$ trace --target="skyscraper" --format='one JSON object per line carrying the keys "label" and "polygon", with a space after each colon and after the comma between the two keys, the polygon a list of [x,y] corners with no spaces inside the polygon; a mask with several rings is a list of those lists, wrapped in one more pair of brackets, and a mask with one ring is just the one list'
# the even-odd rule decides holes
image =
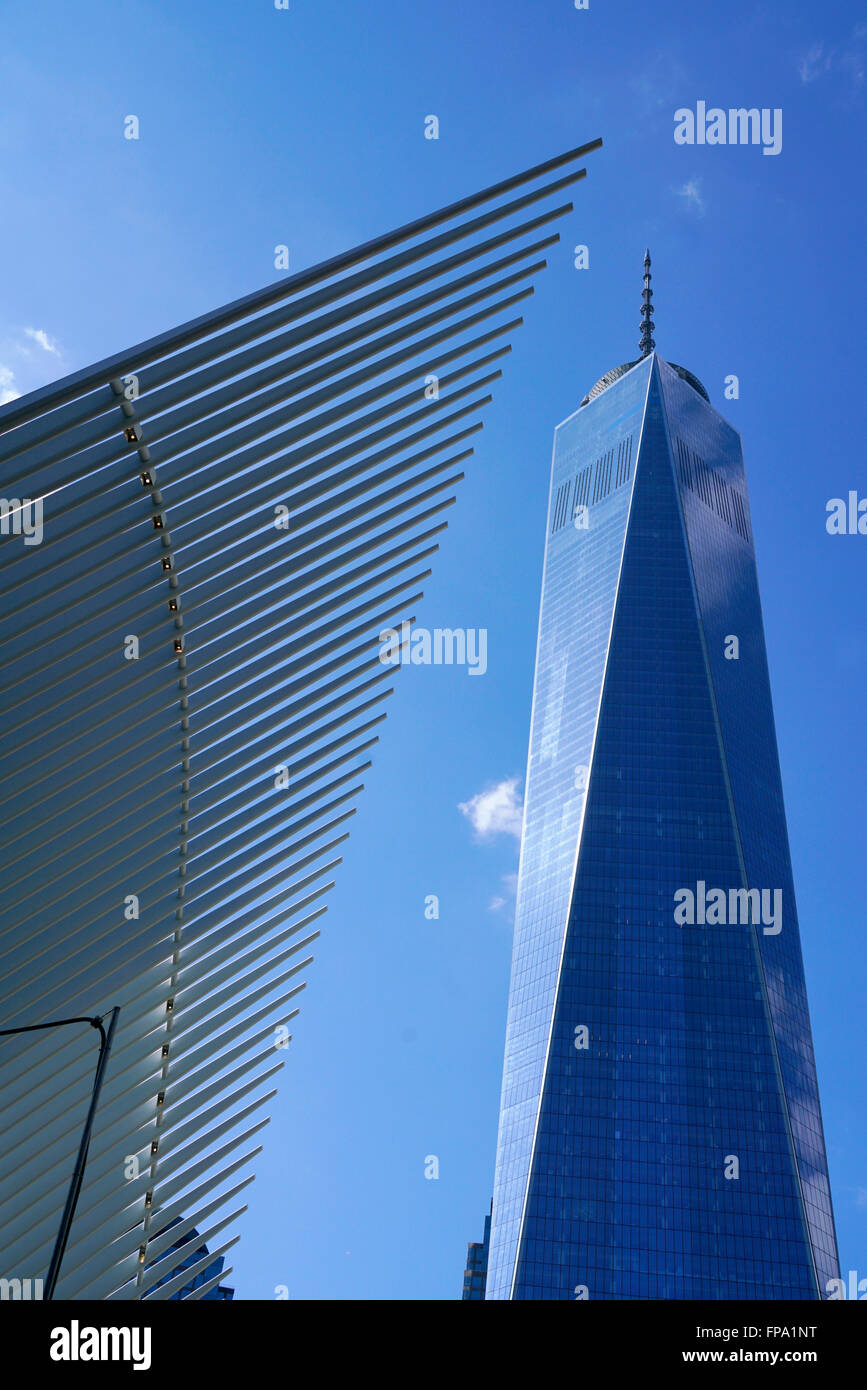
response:
{"label": "skyscraper", "polygon": [[483,1242],[468,1242],[466,1267],[464,1273],[462,1293],[462,1301],[484,1301],[485,1295],[490,1236],[491,1217],[489,1213],[485,1218]]}
{"label": "skyscraper", "polygon": [[[172,1253],[177,1253],[181,1259],[180,1264],[169,1269],[150,1290],[149,1297],[158,1299],[164,1296],[172,1301],[183,1301],[191,1297],[207,1301],[233,1301],[235,1290],[220,1283],[226,1262],[223,1256],[218,1256],[209,1265],[204,1262],[209,1253],[207,1244],[196,1244],[199,1234],[194,1227],[181,1236],[176,1246],[170,1246],[164,1261],[169,1265]],[[185,1282],[183,1277],[194,1266],[197,1272]],[[168,1230],[181,1224],[180,1218],[175,1218],[169,1225]],[[169,1292],[163,1292],[170,1286]]]}
{"label": "skyscraper", "polygon": [[741,445],[737,432],[714,410],[698,378],[654,353],[649,253],[645,260],[640,356],[604,376],[555,432],[487,1283],[488,1299],[816,1299],[837,1271],[837,1256]]}

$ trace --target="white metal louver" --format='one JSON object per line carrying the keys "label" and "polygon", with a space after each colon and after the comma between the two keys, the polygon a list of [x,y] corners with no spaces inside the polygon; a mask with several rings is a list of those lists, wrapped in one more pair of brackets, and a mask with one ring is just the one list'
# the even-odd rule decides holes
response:
{"label": "white metal louver", "polygon": [[[121,1008],[84,1180],[56,1296],[67,1299],[173,1297],[230,1246],[282,1056],[274,1029],[290,1027],[390,688],[377,654],[379,631],[412,616],[483,408],[545,250],[558,240],[549,225],[572,208],[556,196],[585,173],[574,164],[602,142],[594,141],[405,227],[0,408],[0,730],[0,1028]],[[47,1267],[92,1086],[95,1035],[84,1025],[0,1039],[0,1277],[40,1279]],[[30,502],[44,509],[40,545],[19,533]],[[182,1240],[210,1252],[182,1271]]]}

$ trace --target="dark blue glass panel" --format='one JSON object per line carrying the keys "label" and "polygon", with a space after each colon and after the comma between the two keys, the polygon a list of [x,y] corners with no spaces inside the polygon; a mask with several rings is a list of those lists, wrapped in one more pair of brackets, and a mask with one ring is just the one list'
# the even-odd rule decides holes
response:
{"label": "dark blue glass panel", "polygon": [[[821,1292],[838,1273],[838,1261],[782,789],[742,451],[738,434],[699,398],[662,362],[660,372],[707,650],[748,884],[782,890],[783,912],[780,933],[759,933],[763,971]],[[687,451],[740,497],[747,524],[744,536],[715,486],[710,493],[690,486]],[[738,637],[738,658],[732,659],[730,637]]]}

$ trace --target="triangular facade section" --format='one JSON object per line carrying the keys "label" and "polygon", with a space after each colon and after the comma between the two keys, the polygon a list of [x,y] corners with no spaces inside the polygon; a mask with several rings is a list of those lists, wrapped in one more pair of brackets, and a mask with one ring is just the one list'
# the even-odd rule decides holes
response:
{"label": "triangular facade section", "polygon": [[660,378],[715,701],[747,884],[781,893],[780,919],[758,932],[765,986],[820,1291],[825,1297],[828,1281],[838,1276],[837,1250],[778,753],[743,455],[738,433],[716,412],[708,408],[666,363],[659,362]]}
{"label": "triangular facade section", "polygon": [[513,969],[508,1018],[487,1292],[487,1298],[509,1298],[518,1246],[586,796],[649,379],[650,362],[639,363],[611,394],[595,401],[592,412],[579,410],[558,427],[554,442],[534,695],[526,785],[524,826],[517,895]]}

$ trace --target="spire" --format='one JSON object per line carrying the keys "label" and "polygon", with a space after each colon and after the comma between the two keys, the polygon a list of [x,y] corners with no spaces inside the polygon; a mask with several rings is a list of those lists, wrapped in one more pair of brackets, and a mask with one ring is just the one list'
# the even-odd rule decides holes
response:
{"label": "spire", "polygon": [[648,356],[656,346],[652,335],[655,327],[652,317],[652,300],[653,292],[650,287],[651,275],[650,271],[651,261],[649,249],[645,251],[644,266],[644,276],[642,297],[640,350],[642,358]]}

